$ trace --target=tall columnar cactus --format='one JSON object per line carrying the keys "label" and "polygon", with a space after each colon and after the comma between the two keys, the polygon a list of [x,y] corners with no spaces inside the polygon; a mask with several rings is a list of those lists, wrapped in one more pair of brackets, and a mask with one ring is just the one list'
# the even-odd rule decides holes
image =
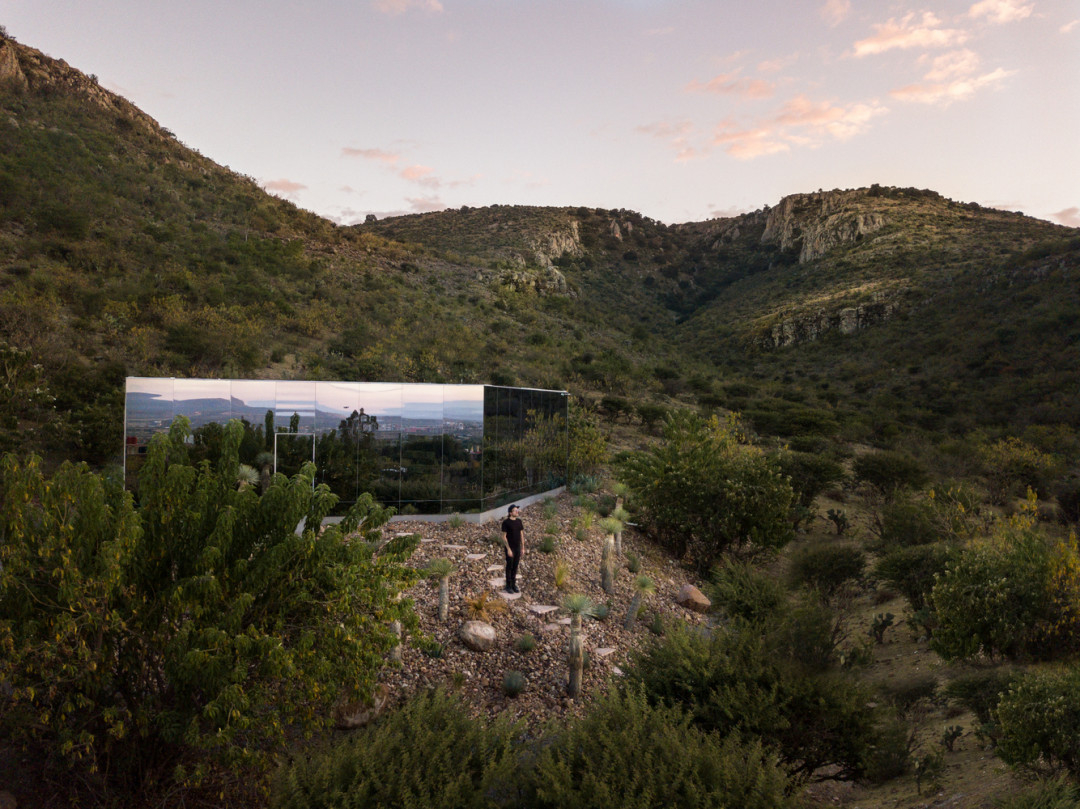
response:
{"label": "tall columnar cactus", "polygon": [[654,582],[647,575],[639,575],[635,581],[635,592],[628,610],[624,626],[626,630],[632,629],[636,620],[644,596],[654,593],[656,588]]}
{"label": "tall columnar cactus", "polygon": [[587,596],[580,594],[574,594],[567,597],[562,604],[563,610],[570,614],[571,621],[570,628],[570,637],[568,647],[568,659],[569,673],[567,691],[569,697],[577,698],[581,692],[584,663],[584,647],[581,635],[582,617],[595,615],[596,606]]}
{"label": "tall columnar cactus", "polygon": [[613,518],[607,518],[601,521],[601,527],[605,533],[601,564],[601,587],[608,594],[613,594],[616,568],[615,536],[621,532],[623,523]]}
{"label": "tall columnar cactus", "polygon": [[448,618],[449,592],[449,577],[456,571],[456,567],[450,559],[439,558],[430,561],[425,571],[427,576],[432,579],[439,579],[438,621],[445,623]]}

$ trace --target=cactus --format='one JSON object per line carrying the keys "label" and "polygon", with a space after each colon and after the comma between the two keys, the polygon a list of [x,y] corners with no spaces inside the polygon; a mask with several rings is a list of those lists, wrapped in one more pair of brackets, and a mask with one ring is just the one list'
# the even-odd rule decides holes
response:
{"label": "cactus", "polygon": [[448,618],[449,590],[449,577],[455,572],[456,567],[450,559],[440,558],[430,561],[425,571],[428,578],[438,579],[439,583],[438,621],[445,623]]}
{"label": "cactus", "polygon": [[567,693],[570,698],[577,698],[581,692],[584,663],[584,649],[581,634],[582,616],[592,616],[595,611],[595,605],[586,595],[576,594],[567,597],[564,601],[562,607],[571,616],[570,635],[568,650],[568,658],[569,672]]}

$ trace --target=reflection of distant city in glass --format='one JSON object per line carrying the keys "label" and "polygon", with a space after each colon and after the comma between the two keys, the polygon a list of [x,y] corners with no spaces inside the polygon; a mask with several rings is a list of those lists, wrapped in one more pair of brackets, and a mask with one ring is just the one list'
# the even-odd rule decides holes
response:
{"label": "reflection of distant city in glass", "polygon": [[566,483],[567,435],[567,395],[560,391],[465,385],[307,381],[128,378],[125,415],[126,473],[133,487],[150,437],[167,430],[176,416],[186,416],[192,428],[192,453],[199,459],[213,456],[220,427],[234,418],[246,425],[240,460],[264,471],[294,475],[305,462],[315,461],[318,482],[327,484],[346,506],[367,490],[385,504],[410,512],[484,511],[520,497],[553,489]]}

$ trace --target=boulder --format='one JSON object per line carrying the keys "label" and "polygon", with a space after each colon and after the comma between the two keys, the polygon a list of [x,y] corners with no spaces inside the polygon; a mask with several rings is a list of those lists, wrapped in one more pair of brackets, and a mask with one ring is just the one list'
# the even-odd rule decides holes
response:
{"label": "boulder", "polygon": [[711,601],[697,588],[690,584],[685,584],[679,591],[676,597],[677,602],[682,606],[690,610],[700,613],[706,613],[711,606]]}
{"label": "boulder", "polygon": [[364,727],[380,715],[388,702],[390,692],[388,687],[384,684],[378,684],[371,700],[367,702],[354,702],[341,704],[335,711],[335,723],[339,729],[352,729]]}
{"label": "boulder", "polygon": [[497,636],[494,627],[482,621],[466,621],[458,632],[462,641],[468,648],[481,652],[489,650],[494,646]]}

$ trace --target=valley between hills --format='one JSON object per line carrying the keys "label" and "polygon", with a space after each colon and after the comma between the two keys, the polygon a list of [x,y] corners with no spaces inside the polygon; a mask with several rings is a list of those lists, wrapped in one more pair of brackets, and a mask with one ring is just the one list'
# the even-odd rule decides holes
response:
{"label": "valley between hills", "polygon": [[[121,451],[125,376],[150,376],[476,383],[568,389],[591,456],[557,500],[527,511],[536,543],[550,535],[550,554],[532,549],[525,598],[492,618],[507,649],[476,661],[459,645],[454,629],[486,582],[460,559],[449,624],[435,617],[435,587],[418,572],[444,547],[498,559],[496,528],[412,526],[422,539],[395,564],[416,611],[402,669],[381,668],[385,648],[372,645],[365,687],[390,683],[387,717],[431,685],[456,695],[476,722],[521,717],[535,738],[549,720],[573,726],[625,678],[661,692],[667,687],[639,657],[683,643],[696,650],[700,692],[683,725],[764,746],[773,762],[762,777],[793,807],[1080,807],[1080,689],[1075,675],[1080,646],[1080,396],[1080,230],[944,197],[933,190],[879,186],[794,193],[759,211],[702,222],[664,224],[627,210],[494,205],[340,225],[300,209],[184,145],[166,128],[77,69],[4,35],[0,40],[0,442],[9,479],[0,501],[0,649],[40,673],[74,658],[89,671],[95,639],[76,621],[62,622],[72,645],[49,651],[47,634],[20,647],[22,581],[49,586],[50,572],[72,564],[92,580],[115,544],[86,545],[88,558],[34,556],[33,525],[61,525],[72,543],[90,534],[45,508],[50,486],[27,483],[84,463],[67,483],[88,497],[104,491]],[[206,713],[185,734],[158,717],[143,716],[124,698],[131,721],[115,725],[116,705],[84,712],[79,732],[50,736],[62,712],[84,710],[89,691],[40,702],[60,686],[0,666],[1,785],[19,805],[221,805],[290,805],[266,758],[214,758],[249,746],[217,747]],[[767,465],[787,486],[775,535],[744,530],[706,566],[707,549],[676,549],[655,500],[631,483],[633,464],[674,445],[676,434],[739,480],[717,457]],[[566,631],[527,606],[556,606],[573,591],[609,608],[607,619],[584,624],[590,660],[581,699],[564,697]],[[80,766],[134,732],[169,741],[138,776]],[[599,587],[602,523],[618,496],[626,498],[627,544],[614,594]],[[137,617],[118,615],[95,583],[60,613],[114,616],[101,625],[130,640]],[[737,511],[735,492],[690,472],[674,501]],[[734,674],[754,667],[761,680],[735,680],[759,713],[722,717],[712,700]],[[1030,713],[1063,732],[1049,741],[1001,708],[1003,694],[1031,694]],[[313,759],[328,746],[282,730],[273,761]],[[704,618],[673,603],[683,583],[694,583],[713,600]],[[639,575],[655,585],[635,626],[621,628]],[[493,787],[475,805],[544,805],[540,790],[517,804]],[[328,548],[311,539],[310,559],[355,560],[356,548]],[[503,678],[512,668],[526,673],[520,702],[508,695]],[[103,496],[99,519],[125,513],[118,494]],[[121,687],[97,679],[93,699],[112,700]],[[372,615],[399,610],[372,587]],[[230,482],[221,502],[255,508]],[[956,624],[959,615],[994,616],[995,625]],[[39,472],[11,471],[31,454],[42,458]],[[133,524],[117,519],[115,529],[138,547]],[[313,764],[294,783],[320,784]],[[188,600],[176,627],[203,608]],[[316,688],[297,703],[314,712]],[[698,647],[703,636],[735,645]],[[528,631],[534,648],[511,647]],[[683,626],[710,627],[688,640]],[[1056,715],[1035,698],[1058,699]]]}

